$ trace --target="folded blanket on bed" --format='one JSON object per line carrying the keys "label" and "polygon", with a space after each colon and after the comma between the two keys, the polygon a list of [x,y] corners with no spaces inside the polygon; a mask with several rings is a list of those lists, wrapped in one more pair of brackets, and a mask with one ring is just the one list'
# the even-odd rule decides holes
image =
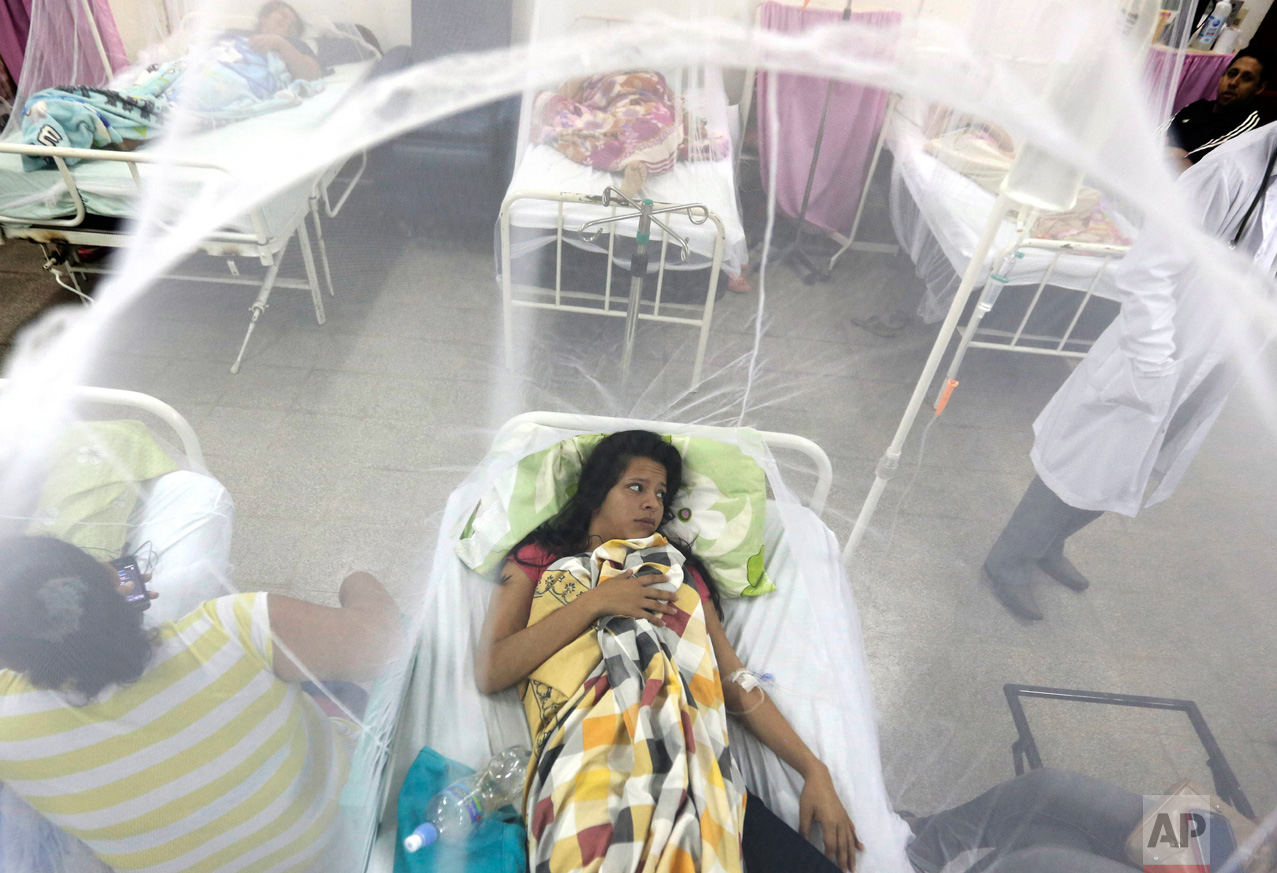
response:
{"label": "folded blanket on bed", "polygon": [[692,586],[683,584],[682,556],[658,534],[645,539],[608,542],[591,553],[560,559],[543,574],[535,591],[528,625],[535,624],[591,588],[632,567],[638,575],[668,573],[678,593],[677,614],[666,616],[664,628],[643,619],[606,617],[535,670],[520,692],[535,742],[526,801],[530,869],[543,873],[573,870],[739,871],[744,804],[744,782],[730,755],[722,687],[700,597]]}
{"label": "folded blanket on bed", "polygon": [[635,71],[592,76],[557,93],[542,92],[534,105],[534,141],[553,146],[573,161],[607,172],[619,172],[627,174],[621,189],[628,197],[636,193],[648,176],[670,172],[678,160],[718,160],[730,154],[730,143],[725,136],[711,136],[704,121],[687,117],[662,74],[652,71]]}
{"label": "folded blanket on bed", "polygon": [[[206,56],[153,65],[116,80],[114,89],[74,86],[42,90],[28,98],[22,120],[23,142],[54,147],[107,149],[130,147],[159,135],[168,111],[180,101],[182,107],[207,124],[226,123],[292,106],[322,89],[324,83],[292,79],[282,58],[275,51],[262,55],[250,50],[244,37],[226,37],[212,44]],[[53,165],[50,158],[23,156],[24,171],[43,169]],[[68,166],[77,163],[77,159],[65,159]]]}
{"label": "folded blanket on bed", "polygon": [[[983,188],[996,194],[1011,168],[1015,156],[1008,136],[986,126],[970,126],[949,131],[928,141],[924,148],[939,161],[974,181]],[[1035,238],[1082,243],[1129,245],[1131,241],[1122,231],[1105,208],[1102,194],[1092,187],[1081,187],[1075,208],[1067,212],[1042,216],[1033,227],[1032,234]]]}

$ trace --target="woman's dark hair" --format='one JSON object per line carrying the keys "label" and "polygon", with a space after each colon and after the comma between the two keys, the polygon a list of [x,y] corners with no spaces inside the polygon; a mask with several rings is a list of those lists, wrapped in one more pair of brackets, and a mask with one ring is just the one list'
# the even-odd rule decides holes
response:
{"label": "woman's dark hair", "polygon": [[152,655],[151,635],[143,628],[141,611],[127,603],[117,590],[116,576],[110,569],[76,547],[51,537],[21,536],[0,539],[0,666],[22,673],[37,688],[78,692],[88,703],[110,684],[134,682],[142,675]]}
{"label": "woman's dark hair", "polygon": [[[528,545],[540,546],[549,555],[547,563],[538,567],[542,572],[556,559],[589,550],[589,526],[595,514],[634,458],[645,458],[661,464],[666,471],[666,495],[661,527],[673,519],[671,505],[683,483],[683,460],[677,449],[659,435],[649,431],[633,430],[611,434],[600,441],[584,461],[575,492],[564,507],[553,517],[528,534],[511,549],[506,558],[512,557]],[[685,556],[685,566],[696,571],[707,584],[716,612],[722,616],[719,592],[708,567],[692,552],[691,545],[660,531]]]}

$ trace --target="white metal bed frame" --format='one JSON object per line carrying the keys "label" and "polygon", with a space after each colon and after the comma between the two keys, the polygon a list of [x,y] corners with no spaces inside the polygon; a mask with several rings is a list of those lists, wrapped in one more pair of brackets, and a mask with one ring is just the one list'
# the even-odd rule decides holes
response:
{"label": "white metal bed frame", "polygon": [[[499,221],[504,347],[507,368],[514,369],[513,311],[516,307],[562,311],[627,319],[628,292],[613,293],[613,268],[618,233],[617,222],[613,221],[607,231],[606,257],[602,264],[605,274],[602,292],[565,291],[562,286],[565,231],[579,233],[581,228],[565,229],[564,203],[583,203],[611,209],[599,217],[617,218],[624,207],[604,206],[604,196],[564,192],[527,190],[508,193],[502,204]],[[638,320],[679,324],[700,328],[691,381],[693,388],[699,382],[713,313],[718,282],[725,246],[725,224],[711,209],[698,205],[716,230],[705,301],[701,303],[671,303],[662,300],[670,237],[660,232],[660,249],[655,296],[652,300],[642,299],[636,316]],[[521,200],[544,200],[558,203],[554,232],[555,286],[548,288],[514,282],[512,274],[511,233],[513,207]],[[653,203],[653,211],[676,209],[677,204]]]}
{"label": "white metal bed frame", "polygon": [[[193,466],[205,470],[205,461],[198,438],[188,421],[173,407],[153,396],[134,391],[87,386],[77,386],[74,390],[75,400],[83,402],[132,408],[150,414],[165,423],[178,436],[184,453]],[[10,379],[0,377],[0,394],[11,383]]]}
{"label": "white metal bed frame", "polygon": [[[259,291],[250,308],[250,319],[241,347],[229,371],[237,375],[256,324],[269,305],[270,294],[275,287],[310,291],[317,324],[326,322],[321,284],[306,219],[311,219],[319,249],[319,261],[329,296],[336,296],[320,218],[321,209],[330,218],[337,215],[367,168],[367,154],[361,151],[359,165],[334,206],[328,190],[346,162],[332,166],[313,183],[307,207],[276,232],[269,231],[261,206],[247,213],[253,232],[220,229],[207,235],[197,247],[201,253],[226,260],[229,276],[167,273],[166,279],[258,287]],[[139,164],[158,164],[231,173],[229,168],[212,162],[171,160],[142,151],[126,152],[46,146],[18,143],[0,143],[0,152],[48,158],[54,161],[76,211],[69,218],[36,220],[0,215],[0,245],[8,239],[21,239],[39,243],[46,254],[45,268],[62,287],[89,303],[77,276],[109,273],[106,268],[80,263],[73,250],[76,246],[127,247],[131,236],[128,230],[87,229],[81,226],[89,214],[68,159],[107,161],[126,164],[140,194],[143,190]],[[292,236],[298,239],[306,274],[305,280],[278,276]],[[256,258],[267,270],[261,279],[241,276],[235,259],[239,257]]]}

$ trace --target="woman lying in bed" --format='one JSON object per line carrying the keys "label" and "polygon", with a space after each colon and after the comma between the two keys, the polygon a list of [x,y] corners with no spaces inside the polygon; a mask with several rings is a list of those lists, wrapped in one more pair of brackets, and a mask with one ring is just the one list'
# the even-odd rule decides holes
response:
{"label": "woman lying in bed", "polygon": [[829,858],[843,870],[853,869],[859,842],[825,765],[815,757],[745,669],[723,631],[713,577],[685,544],[667,540],[660,528],[672,518],[667,502],[682,486],[682,460],[677,450],[655,433],[629,430],[603,439],[584,463],[576,494],[557,516],[534,531],[510,552],[490,608],[475,662],[480,690],[491,694],[518,684],[535,743],[524,810],[528,819],[530,869],[556,871],[610,867],[637,869],[649,861],[663,869],[740,870],[743,858],[751,873],[832,869],[832,864],[745,791],[742,778],[729,753],[725,715],[729,712],[805,779],[799,810],[803,834],[819,824]]}
{"label": "woman lying in bed", "polygon": [[304,23],[299,13],[285,0],[268,0],[258,10],[256,31],[228,31],[230,35],[246,37],[251,49],[262,55],[272,52],[279,54],[293,79],[314,80],[322,78],[323,72],[313,50],[301,38],[304,28]]}

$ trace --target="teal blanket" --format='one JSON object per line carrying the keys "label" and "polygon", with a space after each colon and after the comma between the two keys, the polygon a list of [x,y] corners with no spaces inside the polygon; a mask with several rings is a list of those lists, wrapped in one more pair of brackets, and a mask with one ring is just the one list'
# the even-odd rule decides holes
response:
{"label": "teal blanket", "polygon": [[403,839],[425,820],[425,810],[433,796],[452,782],[475,772],[426,746],[419,754],[406,775],[398,800],[398,832],[396,846],[394,873],[527,873],[526,834],[521,816],[511,807],[505,807],[483,822],[463,843],[437,842],[409,855],[403,848]]}

